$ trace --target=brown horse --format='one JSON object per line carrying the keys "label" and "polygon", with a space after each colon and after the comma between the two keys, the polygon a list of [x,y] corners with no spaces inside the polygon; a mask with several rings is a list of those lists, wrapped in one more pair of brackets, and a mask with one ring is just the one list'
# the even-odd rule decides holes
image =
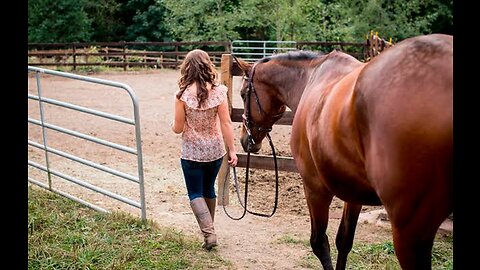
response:
{"label": "brown horse", "polygon": [[348,255],[352,247],[357,222],[362,205],[384,205],[391,223],[395,252],[402,269],[431,269],[431,253],[436,231],[453,210],[453,46],[453,37],[442,33],[409,38],[389,48],[367,63],[361,62],[347,54],[337,51],[322,55],[306,52],[292,52],[264,58],[252,65],[237,59],[246,76],[241,92],[244,103],[244,126],[241,136],[241,142],[245,151],[258,151],[265,136],[275,122],[280,119],[287,106],[294,112],[290,144],[292,154],[302,178],[311,221],[311,248],[325,269],[333,269],[330,253],[330,246],[326,233],[330,205],[334,195],[344,201],[343,214],[336,237],[336,246],[338,250],[336,269],[345,269]]}

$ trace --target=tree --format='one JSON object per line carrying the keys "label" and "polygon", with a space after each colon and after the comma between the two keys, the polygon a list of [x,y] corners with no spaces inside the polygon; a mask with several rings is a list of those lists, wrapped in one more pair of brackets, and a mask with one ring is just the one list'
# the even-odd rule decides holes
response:
{"label": "tree", "polygon": [[351,19],[348,15],[347,10],[351,9],[352,7],[347,6],[338,1],[300,0],[301,4],[300,5],[301,12],[304,22],[299,30],[300,34],[299,40],[312,41],[316,40],[323,41],[339,41],[350,40],[346,37],[350,31],[351,23]]}
{"label": "tree", "polygon": [[173,39],[179,41],[220,41],[234,39],[238,38],[238,34],[232,29],[230,14],[232,8],[236,1],[214,0],[194,1],[196,0],[159,0],[159,4],[163,3],[167,10],[164,21]]}
{"label": "tree", "polygon": [[[126,39],[130,41],[171,41],[171,36],[165,22],[166,7],[161,3],[154,0],[134,0],[130,1],[129,5],[138,7],[133,18],[132,24],[128,26],[126,34]],[[140,3],[140,5],[135,5],[136,3]]]}
{"label": "tree", "polygon": [[28,0],[28,42],[38,42],[49,43],[56,42],[74,42],[89,41],[92,34],[91,21],[85,11],[85,0]]}
{"label": "tree", "polygon": [[392,37],[396,41],[420,34],[437,33],[453,34],[453,0],[270,0],[81,0],[29,0],[28,5],[28,42],[118,41],[219,41],[239,39],[254,40],[341,41],[364,41],[367,34],[372,30],[384,38]]}
{"label": "tree", "polygon": [[275,7],[275,1],[263,0],[242,0],[238,6],[234,7],[231,17],[232,23],[232,30],[239,34],[238,39],[251,40],[276,40],[274,26],[272,18],[272,14]]}
{"label": "tree", "polygon": [[117,0],[97,0],[93,1],[89,0],[90,1],[85,1],[85,10],[92,22],[91,26],[93,31],[91,36],[90,41],[98,41],[100,42],[117,41],[118,35],[125,31],[122,23],[118,15],[121,5]]}
{"label": "tree", "polygon": [[394,41],[399,41],[412,36],[437,32],[452,34],[453,18],[453,1],[449,0],[370,0],[366,1],[362,0],[342,0],[343,7],[348,8],[346,16],[352,18],[352,26],[347,38],[354,40],[358,40],[363,37],[372,30],[378,32],[381,37],[392,37]]}

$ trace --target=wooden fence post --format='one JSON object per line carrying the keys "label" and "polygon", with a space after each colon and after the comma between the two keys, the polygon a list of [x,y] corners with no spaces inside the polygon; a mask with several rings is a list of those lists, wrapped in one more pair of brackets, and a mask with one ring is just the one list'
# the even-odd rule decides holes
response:
{"label": "wooden fence post", "polygon": [[128,63],[127,52],[126,43],[127,42],[123,41],[120,43],[122,44],[123,60],[123,70],[126,71],[127,71],[128,66],[127,61]]}
{"label": "wooden fence post", "polygon": [[[228,175],[229,170],[228,159],[228,152],[223,159],[221,167],[217,177],[217,195],[217,205],[229,205],[229,179]],[[232,111],[232,92],[233,80],[231,72],[232,67],[233,63],[233,58],[231,54],[222,54],[221,61],[221,83],[228,88],[227,96],[228,100],[230,115]],[[225,187],[225,193],[223,192]]]}
{"label": "wooden fence post", "polygon": [[76,44],[74,43],[72,43],[72,47],[73,59],[73,70],[76,70]]}

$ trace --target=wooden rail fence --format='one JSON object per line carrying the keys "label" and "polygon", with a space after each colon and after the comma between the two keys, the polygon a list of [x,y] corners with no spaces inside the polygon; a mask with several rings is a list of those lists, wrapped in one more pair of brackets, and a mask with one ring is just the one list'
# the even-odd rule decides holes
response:
{"label": "wooden rail fence", "polygon": [[72,66],[74,71],[81,66],[98,66],[121,67],[126,71],[130,67],[177,68],[182,62],[188,51],[194,48],[199,48],[208,52],[214,64],[220,65],[221,54],[230,53],[230,42],[206,42],[105,42],[83,43],[32,43],[28,44],[28,61],[30,66]]}
{"label": "wooden rail fence", "polygon": [[[179,67],[188,51],[196,48],[203,49],[209,53],[214,64],[220,67],[222,55],[232,53],[232,42],[228,41],[173,42],[88,42],[60,43],[28,43],[28,66],[66,66],[71,67],[76,71],[78,67],[95,66],[122,67],[125,71],[130,67],[175,68]],[[380,38],[371,31],[365,42],[298,41],[294,42],[296,49],[328,52],[334,49],[342,50],[362,61],[367,61],[377,55],[383,50],[393,45],[392,43]]]}
{"label": "wooden rail fence", "polygon": [[[80,67],[93,66],[98,66],[119,67],[126,71],[130,67],[173,68],[177,68],[182,62],[189,50],[196,48],[202,49],[208,52],[213,62],[216,66],[220,66],[222,54],[231,54],[232,43],[229,41],[221,41],[215,42],[211,41],[193,42],[127,42],[123,41],[119,42],[59,43],[28,43],[28,66],[58,66],[71,67],[75,70]],[[371,43],[371,39],[364,42],[339,42],[317,41],[307,42],[299,41],[295,42],[295,47],[299,50],[308,50],[329,52],[335,48],[350,54],[360,60],[367,59],[374,50],[372,49],[375,44]]]}

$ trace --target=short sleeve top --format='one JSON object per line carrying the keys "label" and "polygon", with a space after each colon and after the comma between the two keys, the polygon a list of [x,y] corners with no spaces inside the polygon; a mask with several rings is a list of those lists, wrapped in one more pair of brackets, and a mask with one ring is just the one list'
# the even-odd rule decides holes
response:
{"label": "short sleeve top", "polygon": [[213,86],[209,93],[208,97],[204,102],[199,109],[197,96],[188,91],[184,91],[180,99],[186,104],[185,109],[186,119],[184,129],[182,135],[182,139],[181,158],[183,159],[201,162],[207,162],[216,160],[222,157],[226,154],[225,146],[218,116],[218,107],[223,101],[227,99],[227,87],[223,85]]}

